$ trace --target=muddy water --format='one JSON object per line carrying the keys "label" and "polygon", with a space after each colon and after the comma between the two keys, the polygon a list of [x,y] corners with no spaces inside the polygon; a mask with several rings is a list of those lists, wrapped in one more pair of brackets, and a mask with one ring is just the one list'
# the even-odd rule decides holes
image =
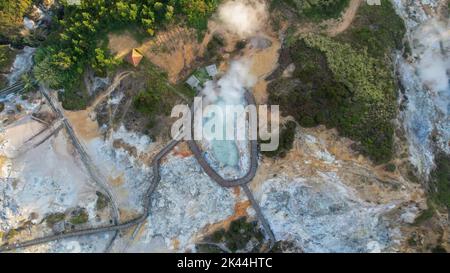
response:
{"label": "muddy water", "polygon": [[254,95],[257,103],[262,104],[266,103],[268,98],[267,89],[268,82],[264,79],[278,66],[279,52],[281,44],[278,38],[277,39],[273,33],[271,36],[264,36],[260,38],[267,39],[271,44],[268,48],[262,49],[253,49],[248,53],[252,61],[251,73],[257,77],[257,81],[254,87]]}
{"label": "muddy water", "polygon": [[99,127],[97,122],[91,118],[91,111],[89,107],[87,110],[77,111],[76,112],[72,111],[65,111],[66,116],[72,125],[78,137],[82,138],[83,140],[87,142],[93,139],[101,136],[100,133]]}

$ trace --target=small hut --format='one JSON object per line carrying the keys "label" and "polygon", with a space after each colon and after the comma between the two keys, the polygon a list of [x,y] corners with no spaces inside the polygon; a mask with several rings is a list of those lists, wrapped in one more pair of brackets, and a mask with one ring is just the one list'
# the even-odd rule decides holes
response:
{"label": "small hut", "polygon": [[190,87],[197,90],[201,89],[201,83],[196,76],[192,75],[191,78],[190,76],[186,82],[189,86],[192,86]]}
{"label": "small hut", "polygon": [[206,67],[206,70],[209,76],[211,77],[215,77],[218,73],[217,67],[214,63],[213,65],[210,65]]}
{"label": "small hut", "polygon": [[129,63],[135,67],[137,67],[142,60],[143,58],[143,54],[139,52],[135,47],[125,58],[125,61]]}

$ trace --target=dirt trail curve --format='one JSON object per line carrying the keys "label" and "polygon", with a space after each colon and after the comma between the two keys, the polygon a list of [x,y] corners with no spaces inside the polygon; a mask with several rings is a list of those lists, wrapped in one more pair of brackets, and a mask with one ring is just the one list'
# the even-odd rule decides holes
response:
{"label": "dirt trail curve", "polygon": [[350,26],[356,16],[358,10],[360,6],[364,0],[351,0],[349,6],[343,15],[341,19],[337,24],[333,24],[327,31],[329,35],[334,37],[343,32]]}
{"label": "dirt trail curve", "polygon": [[108,89],[95,99],[95,100],[89,108],[93,110],[95,109],[98,104],[99,104],[115,90],[122,81],[124,79],[134,73],[131,71],[126,71],[119,74],[114,78],[113,82],[108,88]]}

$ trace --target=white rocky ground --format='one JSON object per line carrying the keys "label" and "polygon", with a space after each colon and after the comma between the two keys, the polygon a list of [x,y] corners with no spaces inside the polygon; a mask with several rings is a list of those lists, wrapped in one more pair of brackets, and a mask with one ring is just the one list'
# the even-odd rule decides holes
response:
{"label": "white rocky ground", "polygon": [[411,160],[422,176],[427,177],[434,164],[434,157],[436,150],[450,153],[450,90],[449,81],[450,61],[450,35],[448,30],[450,22],[449,18],[442,18],[439,13],[446,1],[432,0],[394,0],[393,2],[399,15],[403,18],[407,29],[407,38],[411,46],[412,56],[407,60],[400,56],[398,58],[398,70],[401,82],[405,89],[405,96],[401,99],[406,102],[406,108],[400,116],[410,144],[410,150]]}
{"label": "white rocky ground", "polygon": [[396,206],[389,204],[377,205],[368,203],[358,198],[354,190],[344,185],[336,173],[329,173],[319,173],[317,177],[311,178],[304,178],[300,177],[292,178],[282,176],[268,180],[263,184],[262,191],[261,205],[275,233],[277,240],[295,241],[305,252],[381,252],[392,244],[392,233],[388,226],[388,222],[382,219],[382,215]]}
{"label": "white rocky ground", "polygon": [[[208,225],[222,221],[234,214],[234,206],[237,201],[231,190],[221,188],[201,171],[201,167],[198,165],[193,157],[183,158],[170,156],[167,162],[163,165],[161,173],[162,177],[160,185],[154,195],[150,216],[139,237],[135,246],[129,248],[128,251],[180,251],[193,250],[193,246],[200,231]],[[158,245],[156,249],[151,248]]]}
{"label": "white rocky ground", "polygon": [[123,148],[113,148],[113,141],[120,139],[132,147],[135,147],[139,154],[150,151],[155,147],[147,136],[140,136],[134,133],[127,132],[122,126],[118,131],[112,134],[112,138],[105,141],[99,137],[92,140],[86,144],[87,150],[97,168],[109,181],[118,205],[124,213],[129,213],[136,215],[142,213],[142,198],[150,184],[152,178],[151,167],[131,155]]}

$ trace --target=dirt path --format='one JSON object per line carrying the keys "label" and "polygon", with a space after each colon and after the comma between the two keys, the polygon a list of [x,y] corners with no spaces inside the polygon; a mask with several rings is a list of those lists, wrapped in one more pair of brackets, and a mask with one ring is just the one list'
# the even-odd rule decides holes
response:
{"label": "dirt path", "polygon": [[337,24],[333,23],[327,31],[328,34],[333,37],[343,32],[350,26],[354,19],[361,4],[362,4],[363,0],[351,0],[349,6]]}

